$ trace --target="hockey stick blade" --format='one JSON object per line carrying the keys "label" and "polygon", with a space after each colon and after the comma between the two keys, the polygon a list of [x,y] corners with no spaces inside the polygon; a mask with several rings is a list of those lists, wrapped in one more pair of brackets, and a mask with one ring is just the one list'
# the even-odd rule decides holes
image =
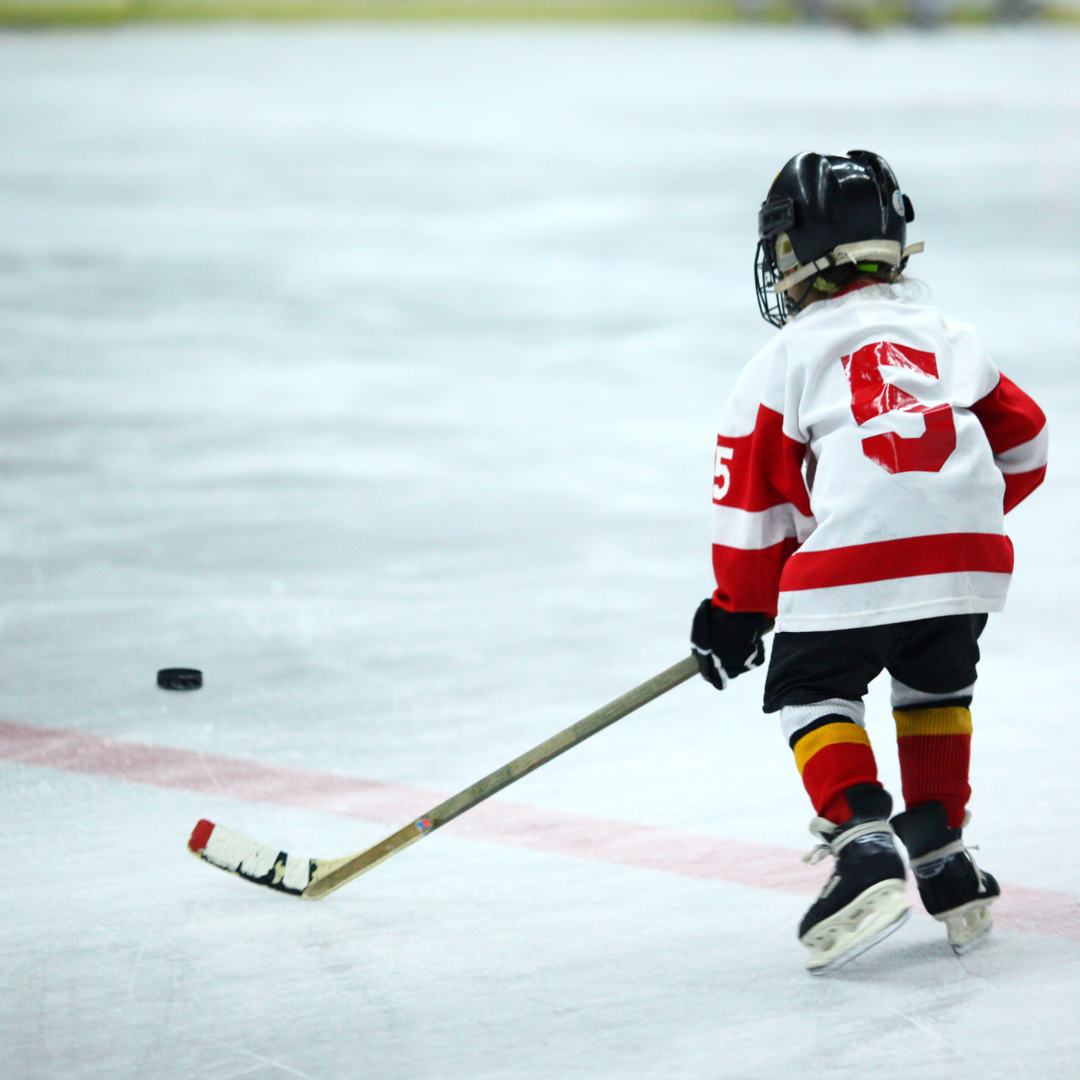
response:
{"label": "hockey stick blade", "polygon": [[293,856],[206,820],[198,822],[188,842],[189,851],[210,864],[277,891],[315,900],[332,892],[550,760],[698,673],[698,660],[692,655],[525,753],[439,805],[366,851],[336,859],[315,859]]}
{"label": "hockey stick blade", "polygon": [[[288,894],[307,899],[317,899],[376,865],[392,854],[422,837],[431,827],[423,818],[399,832],[413,834],[403,838],[384,852],[380,850],[399,837],[399,833],[363,853],[332,859],[322,859],[296,856],[269,846],[230,829],[202,818],[196,825],[188,842],[188,849],[196,856],[214,866],[232,873],[249,881]],[[327,881],[330,875],[351,864],[351,871],[343,880]],[[362,867],[355,865],[364,860]]]}
{"label": "hockey stick blade", "polygon": [[282,852],[204,819],[197,823],[188,842],[189,851],[213,865],[251,881],[293,895],[302,895],[316,872],[319,860],[303,859]]}

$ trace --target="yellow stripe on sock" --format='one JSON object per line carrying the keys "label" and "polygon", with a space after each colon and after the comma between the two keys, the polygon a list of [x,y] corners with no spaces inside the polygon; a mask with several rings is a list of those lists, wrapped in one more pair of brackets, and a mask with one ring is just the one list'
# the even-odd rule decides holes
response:
{"label": "yellow stripe on sock", "polygon": [[916,736],[972,735],[971,711],[967,708],[954,706],[942,708],[930,708],[914,710],[894,710],[897,733],[897,738]]}
{"label": "yellow stripe on sock", "polygon": [[811,731],[796,742],[794,750],[796,764],[801,775],[810,759],[826,746],[844,743],[852,743],[870,746],[868,735],[862,727],[850,722],[839,722],[822,726]]}

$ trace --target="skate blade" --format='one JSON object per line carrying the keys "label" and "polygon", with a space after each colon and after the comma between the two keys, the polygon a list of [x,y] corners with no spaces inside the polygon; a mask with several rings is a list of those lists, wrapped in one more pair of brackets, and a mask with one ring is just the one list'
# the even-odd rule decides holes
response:
{"label": "skate blade", "polygon": [[904,894],[904,882],[898,879],[890,879],[871,887],[840,911],[817,925],[800,940],[811,951],[805,965],[812,974],[819,975],[834,971],[884,939],[900,927],[910,915],[910,904]]}
{"label": "skate blade", "polygon": [[985,941],[992,927],[993,920],[990,905],[995,897],[970,902],[949,912],[936,915],[937,920],[945,923],[950,946],[956,955],[963,955]]}

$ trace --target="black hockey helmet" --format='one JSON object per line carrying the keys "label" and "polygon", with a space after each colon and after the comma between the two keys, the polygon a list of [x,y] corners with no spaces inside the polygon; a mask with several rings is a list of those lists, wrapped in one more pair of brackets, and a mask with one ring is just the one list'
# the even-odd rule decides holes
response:
{"label": "black hockey helmet", "polygon": [[[896,177],[882,157],[869,151],[852,150],[845,156],[800,153],[787,162],[774,181],[759,212],[755,281],[762,317],[779,327],[799,308],[812,288],[835,289],[821,273],[833,267],[848,265],[859,272],[883,275],[888,281],[901,273],[909,255],[922,250],[922,243],[906,247],[906,224],[915,218],[911,200],[900,191]],[[790,292],[793,286],[806,282],[797,299]]]}

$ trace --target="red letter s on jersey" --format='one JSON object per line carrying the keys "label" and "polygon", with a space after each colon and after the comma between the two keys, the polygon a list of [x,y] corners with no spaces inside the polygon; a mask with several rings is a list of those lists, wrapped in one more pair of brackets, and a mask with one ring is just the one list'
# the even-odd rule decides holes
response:
{"label": "red letter s on jersey", "polygon": [[887,432],[863,438],[863,452],[868,458],[891,473],[915,471],[939,472],[957,445],[951,405],[947,403],[935,406],[923,404],[910,394],[883,380],[881,366],[898,367],[939,378],[935,354],[888,342],[880,342],[867,345],[841,358],[852,392],[852,410],[857,423],[861,426],[874,417],[893,412],[922,413],[925,420],[925,431],[921,436],[905,438],[894,432]]}

